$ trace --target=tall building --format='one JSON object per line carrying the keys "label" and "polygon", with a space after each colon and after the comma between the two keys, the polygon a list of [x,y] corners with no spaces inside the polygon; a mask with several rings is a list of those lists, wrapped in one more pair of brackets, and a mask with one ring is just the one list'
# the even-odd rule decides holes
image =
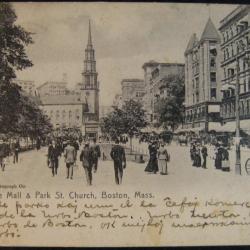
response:
{"label": "tall building", "polygon": [[250,28],[249,24],[250,20],[250,5],[241,5],[230,13],[223,19],[221,21],[219,30],[222,36],[221,49],[223,57],[222,56],[221,65],[223,74],[222,81],[222,88],[223,96],[221,110],[221,116],[223,119],[224,127],[233,127],[235,131],[235,92],[237,59],[238,57],[239,69],[240,99],[240,103],[239,107],[241,120],[240,125],[242,130],[250,131],[250,62],[249,58],[250,52]]}
{"label": "tall building", "polygon": [[143,104],[144,108],[146,111],[147,120],[149,121],[153,121],[153,113],[152,104],[153,94],[151,88],[152,71],[160,64],[153,60],[150,61],[145,63],[144,63],[142,67],[144,71],[144,76],[145,90],[145,94],[143,100]]}
{"label": "tall building", "polygon": [[202,131],[207,132],[211,130],[216,130],[220,125],[221,80],[221,74],[220,63],[221,59],[220,46],[220,38],[219,34],[210,18],[209,18],[199,41],[195,33],[192,35],[188,43],[185,53],[185,121],[184,128],[197,132]]}
{"label": "tall building", "polygon": [[39,87],[39,94],[41,102],[41,107],[46,115],[50,118],[54,127],[79,127],[84,135],[89,138],[93,138],[98,136],[99,118],[99,83],[97,80],[96,64],[95,57],[95,52],[93,48],[91,33],[91,27],[89,21],[88,40],[85,52],[84,68],[82,74],[82,80],[81,84],[77,84],[77,91],[67,94],[66,82],[54,83],[56,82],[48,82]]}
{"label": "tall building", "polygon": [[122,102],[124,103],[132,99],[141,103],[142,103],[143,97],[145,94],[145,85],[143,80],[139,79],[124,79],[121,81],[122,91]]}
{"label": "tall building", "polygon": [[18,79],[14,80],[15,83],[21,87],[23,91],[25,91],[28,95],[33,96],[37,95],[36,94],[35,85],[34,81],[26,80],[19,80]]}
{"label": "tall building", "polygon": [[164,80],[168,77],[172,75],[177,75],[184,74],[184,64],[176,63],[158,63],[154,61],[150,61],[143,65],[145,86],[146,91],[144,98],[144,107],[146,111],[149,122],[154,123],[158,121],[159,115],[156,109],[156,105],[161,98],[167,98],[167,89]]}
{"label": "tall building", "polygon": [[85,54],[84,67],[82,74],[81,99],[83,103],[86,102],[88,106],[88,111],[85,115],[85,118],[83,122],[84,126],[85,133],[91,137],[96,136],[98,132],[99,122],[99,83],[97,78],[98,74],[96,70],[96,66],[95,53],[92,42],[91,25],[89,20],[89,24],[88,39],[87,46],[85,50]]}

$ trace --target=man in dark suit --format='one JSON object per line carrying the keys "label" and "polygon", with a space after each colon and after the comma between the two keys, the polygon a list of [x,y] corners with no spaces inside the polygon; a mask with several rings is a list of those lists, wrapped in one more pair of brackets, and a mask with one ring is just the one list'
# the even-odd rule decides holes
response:
{"label": "man in dark suit", "polygon": [[114,162],[115,180],[116,184],[118,185],[122,183],[123,171],[126,167],[126,162],[125,151],[123,147],[119,145],[119,140],[117,139],[116,138],[115,145],[112,147],[110,155]]}
{"label": "man in dark suit", "polygon": [[94,172],[95,174],[97,171],[98,163],[98,159],[101,155],[100,147],[97,143],[96,145],[96,140],[94,137],[93,142],[92,146],[91,144],[92,157],[92,161]]}
{"label": "man in dark suit", "polygon": [[57,175],[58,163],[59,162],[58,158],[61,154],[60,149],[56,144],[54,140],[53,140],[48,149],[48,160],[50,164],[52,171],[52,176]]}
{"label": "man in dark suit", "polygon": [[92,185],[92,176],[93,158],[93,150],[89,147],[89,143],[87,142],[86,142],[83,149],[82,150],[80,156],[80,160],[84,169],[86,177],[87,183],[87,185]]}
{"label": "man in dark suit", "polygon": [[13,161],[14,165],[16,163],[18,163],[18,159],[20,148],[19,140],[16,140],[13,146]]}

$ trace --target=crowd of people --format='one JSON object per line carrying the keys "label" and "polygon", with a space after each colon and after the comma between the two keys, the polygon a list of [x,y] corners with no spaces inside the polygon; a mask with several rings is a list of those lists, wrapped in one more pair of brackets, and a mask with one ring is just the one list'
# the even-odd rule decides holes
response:
{"label": "crowd of people", "polygon": [[[101,157],[106,161],[108,153],[113,161],[114,167],[115,183],[119,185],[122,183],[123,172],[126,167],[126,157],[124,143],[128,142],[126,137],[120,137],[111,142],[112,146],[109,152],[105,150],[105,158],[103,149],[101,153],[100,143],[104,143],[107,141],[99,139],[99,143],[97,143],[96,139],[89,140],[85,139],[81,140],[73,139],[67,139],[55,138],[48,141],[47,162],[48,167],[51,169],[52,177],[56,176],[58,172],[59,162],[60,157],[64,158],[65,163],[66,177],[68,179],[73,179],[74,175],[74,168],[77,164],[77,160],[79,160],[84,170],[87,185],[92,185],[93,181],[93,173],[96,173],[98,169],[98,162]],[[192,162],[192,166],[199,168],[200,167],[206,169],[207,167],[207,158],[209,157],[214,160],[214,165],[216,169],[220,169],[224,171],[230,171],[229,152],[228,146],[222,143],[216,143],[214,153],[208,152],[207,146],[199,141],[191,141],[190,146],[190,157]],[[145,171],[146,172],[155,174],[160,173],[160,175],[168,175],[168,167],[170,160],[170,155],[166,147],[167,143],[161,138],[154,140],[151,137],[151,140],[147,141],[148,147],[149,159],[146,166]],[[11,161],[10,155],[13,157],[13,165],[19,162],[19,153],[21,149],[19,140],[17,139],[10,144],[5,140],[0,140],[0,162],[1,170],[4,172],[7,161]],[[36,140],[36,149],[39,150],[41,146],[41,140]]]}
{"label": "crowd of people", "polygon": [[[210,156],[214,161],[214,167],[223,171],[230,171],[229,151],[229,147],[226,145],[219,142],[215,144],[214,150],[214,154]],[[192,162],[192,166],[197,167],[201,167],[205,169],[207,168],[207,163],[208,151],[206,146],[202,145],[198,142],[192,142],[190,145],[190,157]]]}
{"label": "crowd of people", "polygon": [[[48,148],[48,165],[51,169],[53,178],[57,174],[57,170],[59,165],[59,157],[63,156],[65,160],[66,170],[66,179],[73,179],[74,169],[77,159],[78,151],[80,151],[79,158],[85,173],[87,185],[92,185],[93,177],[92,172],[96,173],[98,168],[98,161],[101,156],[101,152],[99,143],[98,145],[95,138],[91,140],[85,140],[81,142],[72,139],[63,142],[59,140],[58,141],[52,140]],[[119,185],[122,183],[123,169],[126,168],[126,160],[124,147],[119,144],[119,140],[117,139],[111,150],[110,155],[114,163],[115,183]]]}

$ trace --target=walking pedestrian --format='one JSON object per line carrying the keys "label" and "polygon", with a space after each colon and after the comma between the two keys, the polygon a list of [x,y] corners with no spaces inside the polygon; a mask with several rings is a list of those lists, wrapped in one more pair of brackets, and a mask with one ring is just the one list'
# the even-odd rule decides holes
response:
{"label": "walking pedestrian", "polygon": [[222,154],[223,150],[220,144],[218,143],[216,143],[215,152],[215,168],[217,169],[221,169],[222,167]]}
{"label": "walking pedestrian", "polygon": [[[73,145],[75,149],[76,153],[76,160],[77,158],[77,153],[79,149],[79,144],[77,140],[74,140]],[[76,162],[75,160],[74,166],[76,166]]]}
{"label": "walking pedestrian", "polygon": [[157,173],[159,169],[158,170],[157,153],[158,147],[157,149],[157,144],[154,140],[154,142],[149,144],[148,148],[149,152],[149,161],[145,169],[145,172],[153,173],[156,174]]}
{"label": "walking pedestrian", "polygon": [[13,161],[14,165],[16,162],[17,164],[19,159],[20,145],[19,140],[17,140],[14,142],[13,149]]}
{"label": "walking pedestrian", "polygon": [[192,142],[191,141],[190,148],[190,156],[192,163],[193,161],[192,166],[195,166],[195,156],[196,148],[194,143]]}
{"label": "walking pedestrian", "polygon": [[90,143],[86,142],[80,154],[80,160],[84,169],[87,183],[87,185],[92,185],[92,169],[93,165],[92,158],[92,150],[89,146],[89,144]]}
{"label": "walking pedestrian", "polygon": [[207,152],[207,148],[204,144],[201,150],[202,157],[203,159],[202,168],[206,169],[207,168],[206,163],[207,165],[207,159],[208,153]]}
{"label": "walking pedestrian", "polygon": [[229,148],[228,150],[227,145],[224,145],[222,149],[222,171],[226,171],[228,172],[230,171],[230,167],[229,154]]}
{"label": "walking pedestrian", "polygon": [[162,141],[158,150],[158,166],[159,164],[160,174],[162,175],[166,175],[168,174],[167,167],[167,163],[170,159],[168,152],[165,145]]}
{"label": "walking pedestrian", "polygon": [[0,140],[0,165],[3,172],[5,169],[5,163],[6,149],[4,141],[1,139]]}
{"label": "walking pedestrian", "polygon": [[194,162],[194,166],[197,167],[201,167],[201,161],[200,148],[198,143],[196,143],[195,147]]}
{"label": "walking pedestrian", "polygon": [[119,145],[119,141],[117,138],[115,141],[115,145],[113,145],[111,151],[110,155],[114,163],[115,181],[117,185],[121,184],[122,183],[123,171],[126,167],[126,160],[125,151],[123,147]]}
{"label": "walking pedestrian", "polygon": [[73,179],[73,166],[76,160],[76,151],[73,145],[73,143],[72,141],[68,141],[67,145],[64,150],[64,155],[66,164],[67,172],[67,177],[65,178],[69,179],[67,178]]}
{"label": "walking pedestrian", "polygon": [[98,159],[99,159],[101,155],[100,146],[96,143],[96,139],[94,137],[93,142],[92,146],[91,144],[92,157],[92,161],[94,172],[95,173],[97,172],[98,164]]}
{"label": "walking pedestrian", "polygon": [[52,176],[53,178],[56,174],[57,176],[57,172],[59,164],[59,159],[58,159],[61,154],[60,150],[59,145],[56,144],[54,140],[53,140],[51,144],[49,145],[48,150],[48,160],[50,167],[52,170]]}
{"label": "walking pedestrian", "polygon": [[39,150],[40,150],[41,146],[41,140],[39,136],[36,141],[36,149]]}

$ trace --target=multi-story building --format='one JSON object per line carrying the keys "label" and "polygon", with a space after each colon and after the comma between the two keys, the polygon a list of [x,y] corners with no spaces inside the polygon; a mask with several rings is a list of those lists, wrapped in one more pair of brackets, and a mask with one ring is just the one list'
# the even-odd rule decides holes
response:
{"label": "multi-story building", "polygon": [[122,91],[122,102],[124,103],[132,99],[138,102],[142,103],[143,97],[145,93],[145,85],[143,80],[139,79],[124,79],[121,81]]}
{"label": "multi-story building", "polygon": [[79,95],[67,95],[61,96],[63,95],[57,96],[48,95],[46,96],[40,96],[41,105],[40,106],[44,113],[46,115],[49,117],[52,124],[54,128],[60,128],[64,127],[68,128],[77,127],[82,130],[82,126],[84,119],[85,113],[87,110],[87,104],[83,102],[82,103],[81,96]]}
{"label": "multi-story building", "polygon": [[25,91],[28,95],[35,96],[36,94],[35,85],[34,81],[26,80],[20,80],[16,79],[14,82],[21,87],[23,91]]}
{"label": "multi-story building", "polygon": [[149,121],[153,121],[153,113],[152,104],[153,94],[151,90],[152,85],[151,87],[152,72],[158,65],[159,63],[153,60],[150,61],[145,63],[144,63],[142,67],[144,71],[144,76],[145,90],[145,94],[143,100],[143,106],[146,112],[147,120]]}
{"label": "multi-story building", "polygon": [[68,127],[72,127],[76,126],[81,128],[84,135],[90,138],[97,137],[99,124],[99,83],[97,80],[96,64],[95,57],[95,52],[92,44],[91,29],[90,22],[89,24],[88,43],[85,52],[84,68],[82,74],[83,78],[79,88],[79,93],[67,93],[66,82],[58,83],[47,83],[41,86],[40,85],[39,94],[41,101],[41,107],[51,120],[54,127],[60,127],[64,126]]}
{"label": "multi-story building", "polygon": [[211,130],[215,130],[221,125],[220,114],[221,92],[221,75],[220,62],[221,58],[220,47],[220,38],[219,34],[210,18],[209,18],[199,41],[195,33],[192,35],[188,43],[185,53],[185,121],[184,128],[196,132],[203,131],[207,132]]}
{"label": "multi-story building", "polygon": [[49,95],[49,96],[66,95],[67,89],[67,82],[61,81],[63,82],[49,81],[44,83],[37,88],[38,93],[40,96],[44,96]]}
{"label": "multi-story building", "polygon": [[166,79],[172,75],[179,75],[184,74],[184,64],[176,63],[159,63],[152,61],[148,62],[143,65],[144,73],[144,79],[146,87],[146,93],[144,99],[144,107],[146,111],[149,122],[157,122],[159,116],[156,108],[158,101],[162,98],[167,98],[167,92]]}
{"label": "multi-story building", "polygon": [[224,127],[231,127],[235,129],[235,93],[237,62],[238,60],[238,71],[240,91],[240,103],[239,107],[241,123],[240,124],[242,130],[250,130],[250,62],[249,58],[250,48],[250,28],[249,24],[250,20],[250,5],[240,5],[230,13],[223,19],[221,21],[219,30],[222,36],[221,48],[222,54],[222,58],[221,65],[223,74],[222,81],[222,88],[223,96],[221,108],[221,116],[223,119]]}

